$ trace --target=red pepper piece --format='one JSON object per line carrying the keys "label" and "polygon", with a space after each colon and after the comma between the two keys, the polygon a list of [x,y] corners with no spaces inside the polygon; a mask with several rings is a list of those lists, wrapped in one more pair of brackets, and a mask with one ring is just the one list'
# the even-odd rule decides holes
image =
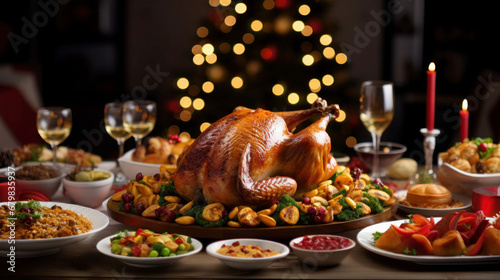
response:
{"label": "red pepper piece", "polygon": [[124,239],[124,240],[121,245],[124,245],[128,243],[134,244],[134,236],[130,235],[127,235]]}
{"label": "red pepper piece", "polygon": [[478,240],[486,229],[490,224],[488,220],[486,220],[486,219],[482,221],[476,229],[474,233],[470,238],[470,241],[472,244],[477,243]]}
{"label": "red pepper piece", "polygon": [[175,239],[174,242],[179,245],[184,243],[184,240],[181,238],[179,237]]}
{"label": "red pepper piece", "polygon": [[474,256],[478,254],[481,251],[484,240],[484,238],[486,230],[483,230],[483,231],[477,241],[477,242],[470,246],[466,249],[466,255],[469,256]]}
{"label": "red pepper piece", "polygon": [[459,219],[463,213],[458,213],[458,214],[454,216],[451,220],[449,224],[449,226],[448,230],[456,230],[457,228],[458,221]]}
{"label": "red pepper piece", "polygon": [[431,228],[434,230],[438,231],[439,235],[439,237],[443,236],[449,229],[450,223],[453,219],[455,217],[459,214],[463,213],[466,210],[461,210],[463,211],[450,213],[445,216]]}
{"label": "red pepper piece", "polygon": [[137,257],[138,256],[140,255],[141,251],[140,245],[136,245],[136,247],[135,245],[131,251],[132,255]]}
{"label": "red pepper piece", "polygon": [[145,232],[140,228],[136,231],[135,235],[136,237],[143,234]]}
{"label": "red pepper piece", "polygon": [[425,236],[429,233],[431,226],[429,225],[424,226],[419,229],[413,229],[403,228],[392,225],[391,226],[397,233],[402,235],[403,236],[409,237],[414,234],[420,234]]}
{"label": "red pepper piece", "polygon": [[431,221],[430,221],[425,217],[419,214],[413,214],[412,217],[413,222],[416,224],[423,226],[427,225],[431,225]]}
{"label": "red pepper piece", "polygon": [[430,230],[428,234],[426,236],[429,241],[432,242],[439,237],[439,232],[436,230]]}

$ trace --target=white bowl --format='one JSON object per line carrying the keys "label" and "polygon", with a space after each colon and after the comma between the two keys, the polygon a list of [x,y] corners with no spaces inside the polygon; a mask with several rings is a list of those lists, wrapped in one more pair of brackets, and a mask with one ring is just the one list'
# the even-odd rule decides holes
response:
{"label": "white bowl", "polygon": [[483,174],[471,173],[463,171],[447,163],[440,164],[438,175],[438,180],[445,186],[453,192],[457,192],[465,194],[472,197],[472,192],[474,188],[481,187],[493,187],[500,186],[500,173]]}
{"label": "white bowl", "polygon": [[295,246],[295,244],[303,240],[304,236],[296,238],[290,241],[289,245],[292,249],[294,253],[301,262],[306,263],[313,266],[322,267],[339,265],[349,254],[355,246],[357,244],[352,240],[343,236],[333,235],[329,235],[322,234],[318,235],[306,235],[310,237],[317,236],[321,236],[338,237],[342,238],[347,239],[351,242],[350,246],[344,248],[331,250],[312,250],[300,248]]}
{"label": "white bowl", "polygon": [[80,182],[69,180],[65,178],[63,180],[63,184],[66,191],[70,198],[76,202],[77,204],[93,208],[95,208],[101,205],[102,201],[108,197],[114,180],[114,174],[106,170],[101,170],[97,169],[95,170],[106,172],[112,175],[107,179],[89,182]]}
{"label": "white bowl", "polygon": [[116,236],[115,234],[105,238],[98,242],[96,246],[97,250],[103,254],[116,259],[126,264],[137,267],[142,267],[146,268],[151,267],[156,267],[168,265],[174,263],[183,258],[196,254],[201,251],[203,246],[201,242],[193,238],[191,238],[194,250],[181,255],[165,257],[144,257],[124,256],[118,255],[111,253],[110,239]]}
{"label": "white bowl", "polygon": [[160,168],[161,164],[144,163],[131,160],[131,156],[135,150],[134,148],[126,153],[121,157],[118,160],[120,167],[125,176],[128,180],[132,180],[136,178],[137,173],[141,172],[144,176],[149,175],[152,176],[160,172]]}
{"label": "white bowl", "polygon": [[[61,184],[62,177],[66,174],[60,170],[55,169],[47,165],[50,164],[41,164],[51,168],[55,170],[58,174],[58,176],[53,178],[41,180],[30,180],[16,179],[16,191],[20,194],[32,192],[36,192],[40,193],[44,195],[49,199],[56,193],[59,188]],[[40,163],[34,163],[30,164],[25,164],[25,166],[34,165],[39,165]],[[16,172],[22,169],[24,167],[20,167]]]}
{"label": "white bowl", "polygon": [[[223,240],[212,243],[206,247],[207,254],[219,259],[222,263],[230,267],[238,269],[249,270],[263,269],[275,261],[285,257],[289,254],[289,248],[281,243],[259,239],[229,239],[227,240]],[[241,258],[222,255],[216,252],[223,245],[229,246],[238,241],[242,245],[253,245],[258,246],[263,249],[270,249],[281,254],[279,254],[274,256],[258,258]]]}

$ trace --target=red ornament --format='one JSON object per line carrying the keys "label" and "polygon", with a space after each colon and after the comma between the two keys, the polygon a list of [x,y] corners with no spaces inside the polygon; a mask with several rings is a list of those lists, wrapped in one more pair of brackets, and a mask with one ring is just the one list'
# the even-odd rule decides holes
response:
{"label": "red ornament", "polygon": [[275,0],[275,5],[276,7],[281,9],[285,9],[291,6],[292,2],[291,0]]}
{"label": "red ornament", "polygon": [[324,27],[323,23],[319,19],[315,18],[313,18],[309,20],[305,23],[313,29],[313,33],[316,34],[320,33],[323,31]]}
{"label": "red ornament", "polygon": [[223,20],[218,12],[214,10],[211,10],[209,13],[208,17],[210,21],[217,25],[221,23]]}
{"label": "red ornament", "polygon": [[175,114],[176,114],[180,113],[182,109],[181,108],[178,101],[174,100],[170,100],[164,103],[164,108],[167,112],[171,112]]}
{"label": "red ornament", "polygon": [[269,46],[264,48],[263,48],[260,53],[262,58],[267,61],[273,61],[277,59],[278,55],[278,48],[277,50],[276,46]]}

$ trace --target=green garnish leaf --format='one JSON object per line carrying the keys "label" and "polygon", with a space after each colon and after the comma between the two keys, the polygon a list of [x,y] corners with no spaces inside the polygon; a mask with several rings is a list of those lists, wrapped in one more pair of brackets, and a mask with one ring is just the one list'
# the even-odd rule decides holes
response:
{"label": "green garnish leaf", "polygon": [[413,214],[409,214],[408,216],[409,220],[409,223],[414,223],[413,219],[412,221]]}
{"label": "green garnish leaf", "polygon": [[401,253],[409,255],[417,255],[417,253],[415,249],[411,249],[411,251],[408,247]]}
{"label": "green garnish leaf", "polygon": [[374,232],[376,233],[372,233],[373,237],[373,240],[376,241],[384,234],[378,231]]}

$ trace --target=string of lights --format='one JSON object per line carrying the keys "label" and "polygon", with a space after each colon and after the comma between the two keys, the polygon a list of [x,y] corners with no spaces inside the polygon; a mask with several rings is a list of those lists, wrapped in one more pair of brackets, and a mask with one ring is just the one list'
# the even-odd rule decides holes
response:
{"label": "string of lights", "polygon": [[[347,63],[347,55],[335,51],[332,34],[327,33],[321,15],[322,9],[329,1],[311,1],[275,0],[253,1],[209,0],[212,10],[208,18],[196,31],[197,41],[191,49],[192,61],[196,68],[195,73],[178,77],[175,82],[175,88],[180,92],[178,101],[181,109],[175,117],[185,123],[193,121],[194,116],[208,110],[220,110],[227,103],[227,107],[261,105],[279,110],[284,106],[296,106],[307,103],[312,104],[325,89],[335,84],[334,71],[336,66]],[[198,127],[201,132],[211,125],[205,118]],[[174,125],[169,128],[169,135],[179,131],[178,126]],[[342,110],[337,122],[345,121],[346,115]],[[215,106],[207,106],[211,101]]]}

